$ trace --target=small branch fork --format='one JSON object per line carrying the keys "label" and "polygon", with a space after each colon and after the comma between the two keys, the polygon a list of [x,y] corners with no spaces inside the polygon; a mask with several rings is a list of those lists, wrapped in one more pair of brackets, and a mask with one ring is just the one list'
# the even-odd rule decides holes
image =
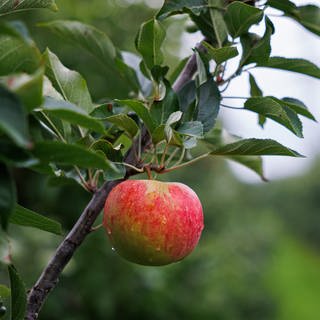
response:
{"label": "small branch fork", "polygon": [[[64,268],[70,260],[77,249],[92,230],[92,226],[103,208],[107,196],[114,187],[131,176],[137,173],[134,168],[140,165],[135,154],[135,150],[141,150],[142,152],[149,147],[151,143],[149,134],[144,126],[141,131],[141,137],[134,141],[133,145],[126,154],[124,161],[132,167],[127,167],[126,176],[122,179],[104,183],[99,189],[94,191],[92,198],[73,227],[59,246],[48,264],[45,268],[35,284],[30,290],[28,295],[27,308],[25,320],[34,320],[38,318],[38,315],[48,295],[54,288],[58,282],[60,275]],[[196,71],[196,60],[194,54],[189,60],[185,66],[177,80],[173,86],[174,91],[178,91],[192,78]],[[166,170],[163,168],[154,168],[151,165],[150,170],[159,171]]]}

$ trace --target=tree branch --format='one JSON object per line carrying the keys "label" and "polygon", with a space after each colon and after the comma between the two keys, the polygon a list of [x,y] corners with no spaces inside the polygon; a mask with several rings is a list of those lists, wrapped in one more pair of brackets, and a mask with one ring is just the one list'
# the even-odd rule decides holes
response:
{"label": "tree branch", "polygon": [[[124,178],[116,181],[105,182],[100,189],[97,190],[76,223],[57,249],[55,253],[33,287],[29,290],[27,305],[27,310],[25,319],[30,320],[34,320],[38,318],[38,314],[48,295],[54,288],[58,281],[60,275],[64,268],[70,260],[78,247],[79,247],[85,238],[90,232],[92,226],[103,208],[106,199],[111,190],[117,185],[131,176],[138,173],[133,169],[128,167]],[[124,161],[129,164],[135,166],[139,166],[138,159],[136,159],[135,152],[138,148],[141,140],[141,151],[145,150],[151,143],[149,133],[144,126],[141,133],[141,139],[136,139],[126,155]],[[196,60],[195,55],[192,55],[176,81],[173,87],[175,91],[179,91],[193,76],[196,71]]]}

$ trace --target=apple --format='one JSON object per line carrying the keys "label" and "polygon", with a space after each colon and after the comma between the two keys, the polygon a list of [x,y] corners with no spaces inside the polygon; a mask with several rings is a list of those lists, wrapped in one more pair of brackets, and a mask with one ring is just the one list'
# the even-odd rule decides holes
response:
{"label": "apple", "polygon": [[203,221],[203,213],[201,203],[195,192],[187,186],[181,183],[169,183],[152,180],[127,180],[114,187],[105,201],[103,223],[114,249],[123,257],[132,262],[143,265],[164,265],[181,260],[193,251],[199,240],[204,226]]}

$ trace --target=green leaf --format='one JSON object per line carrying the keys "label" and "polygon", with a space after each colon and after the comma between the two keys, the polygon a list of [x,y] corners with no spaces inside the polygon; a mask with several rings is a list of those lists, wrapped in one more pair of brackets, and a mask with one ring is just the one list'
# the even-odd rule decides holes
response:
{"label": "green leaf", "polygon": [[30,39],[28,39],[18,32],[12,25],[0,23],[0,28],[0,76],[18,72],[33,73],[37,71],[41,65],[41,55],[38,49]]}
{"label": "green leaf", "polygon": [[35,147],[33,151],[34,155],[42,161],[42,162],[47,163],[52,162],[63,165],[74,165],[85,168],[107,169],[111,169],[116,170],[113,164],[102,156],[81,146],[72,144],[68,144],[56,141],[44,141],[36,143]]}
{"label": "green leaf", "polygon": [[299,137],[303,138],[302,131],[302,126],[301,122],[296,113],[291,109],[280,103],[272,97],[255,97],[247,100],[244,105],[245,109],[250,110],[275,121],[279,123],[287,128]]}
{"label": "green leaf", "polygon": [[271,50],[271,45],[270,43],[272,34],[274,33],[274,27],[270,19],[266,16],[265,21],[266,29],[264,35],[261,39],[257,38],[257,35],[249,33],[244,35],[240,38],[243,50],[242,58],[240,62],[240,67],[243,67],[245,65],[256,62],[257,63],[264,63],[268,61],[270,56]]}
{"label": "green leaf", "polygon": [[320,9],[318,6],[312,5],[296,6],[293,2],[286,0],[268,0],[267,5],[284,12],[284,14],[294,19],[303,26],[310,31],[320,36]]}
{"label": "green leaf", "polygon": [[157,123],[157,125],[164,124],[172,113],[179,110],[179,102],[178,97],[175,91],[171,88],[170,83],[166,80],[165,79],[164,83],[166,87],[166,93],[164,98],[160,101],[154,101],[150,109],[150,113],[152,117]]}
{"label": "green leaf", "polygon": [[28,125],[26,113],[18,97],[0,85],[0,130],[6,134],[18,145],[22,147],[30,147],[30,143],[28,129]]}
{"label": "green leaf", "polygon": [[237,56],[239,54],[237,49],[236,47],[228,46],[219,48],[215,48],[213,47],[208,43],[204,41],[203,40],[202,44],[207,50],[207,52],[210,58],[214,60],[217,64],[221,64],[221,63],[226,61],[232,58]]}
{"label": "green leaf", "polygon": [[211,155],[227,156],[225,155],[231,156],[229,155],[235,156],[244,155],[248,156],[265,155],[275,155],[284,156],[299,157],[303,157],[302,155],[295,151],[284,146],[276,141],[269,139],[258,139],[252,138],[250,139],[246,139],[240,140],[236,142],[218,147],[211,151]]}
{"label": "green leaf", "polygon": [[163,60],[163,55],[161,50],[162,44],[165,38],[165,31],[161,25],[157,20],[152,19],[142,24],[137,35],[135,43],[137,51],[142,55],[145,64],[150,71],[154,66],[162,64]]}
{"label": "green leaf", "polygon": [[95,57],[103,64],[112,63],[116,56],[116,51],[114,45],[106,34],[100,30],[92,26],[83,23],[78,21],[58,20],[46,23],[41,23],[40,26],[43,27],[48,28],[60,37],[65,42],[69,42],[74,45],[82,48]]}
{"label": "green leaf", "polygon": [[62,229],[60,223],[48,218],[41,215],[29,209],[23,207],[17,204],[15,207],[14,211],[10,217],[10,223],[16,224],[18,225],[36,228],[45,231],[55,234],[60,235],[62,234]]}
{"label": "green leaf", "polygon": [[[250,92],[251,97],[258,97],[263,96],[263,92],[262,91],[258,85],[255,79],[251,73],[249,73]],[[266,121],[266,117],[263,115],[259,114],[258,116],[259,120],[259,125],[263,128],[264,125]]]}
{"label": "green leaf", "polygon": [[42,104],[42,100],[43,82],[44,69],[41,68],[31,75],[23,73],[19,74],[14,74],[4,77],[0,80],[5,86],[18,95],[24,105],[28,111],[31,111]]}
{"label": "green leaf", "polygon": [[10,297],[11,293],[11,292],[10,288],[9,288],[4,285],[1,285],[0,283],[0,299],[5,299],[9,297]]}
{"label": "green leaf", "polygon": [[318,67],[314,64],[307,60],[301,59],[288,58],[280,57],[269,57],[271,58],[267,61],[269,62],[260,63],[256,66],[261,67],[265,67],[284,70],[295,72],[311,76],[311,77],[320,78],[320,68]]}
{"label": "green leaf", "polygon": [[320,9],[318,6],[312,5],[306,5],[304,6],[299,6],[297,15],[295,15],[296,20],[306,28],[317,35],[320,36]]}
{"label": "green leaf", "polygon": [[70,70],[63,65],[55,54],[54,54],[48,49],[44,52],[44,56],[46,63],[46,74],[52,83],[55,89],[62,95],[64,99],[80,107],[89,114],[94,108],[89,91],[88,90],[86,82],[83,78],[78,72]]}
{"label": "green leaf", "polygon": [[223,44],[227,38],[228,32],[226,24],[223,18],[222,10],[224,6],[224,1],[222,0],[208,0],[208,4],[210,7],[210,16],[216,40],[219,48],[221,48]]}
{"label": "green leaf", "polygon": [[120,128],[124,129],[129,136],[129,137],[134,138],[137,133],[139,130],[139,128],[134,120],[127,115],[125,114],[117,114],[106,118],[107,121],[112,123],[119,127]]}
{"label": "green leaf", "polygon": [[17,271],[13,265],[9,265],[8,268],[10,280],[11,290],[11,319],[14,320],[23,320],[25,315],[27,298],[26,289],[24,284]]}
{"label": "green leaf", "polygon": [[203,126],[201,122],[199,121],[192,121],[188,122],[185,122],[183,123],[176,129],[178,133],[188,136],[198,138],[202,138],[203,136]]}
{"label": "green leaf", "polygon": [[53,11],[57,11],[58,9],[57,5],[56,5],[54,0],[5,0],[0,2],[0,15],[10,13],[16,11],[26,10],[31,9],[36,9],[45,8],[49,9]]}
{"label": "green leaf", "polygon": [[225,158],[240,164],[244,166],[258,174],[263,181],[267,181],[267,180],[264,175],[263,166],[263,161],[261,157],[259,156],[229,156]]}
{"label": "green leaf", "polygon": [[242,35],[247,32],[250,27],[254,24],[260,22],[263,16],[263,11],[259,9],[241,2],[236,1],[227,6],[227,10],[225,16],[225,21],[232,37],[236,38]]}
{"label": "green leaf", "polygon": [[198,96],[196,110],[197,108],[197,116],[195,120],[199,121],[203,124],[203,128],[204,132],[207,132],[214,126],[216,118],[217,118],[220,107],[221,96],[216,84],[211,77],[207,82],[202,85],[198,88]]}
{"label": "green leaf", "polygon": [[312,120],[316,121],[315,117],[313,116],[305,105],[304,103],[297,99],[288,97],[285,97],[280,100],[278,100],[280,103],[290,108],[296,112],[296,113],[301,115]]}
{"label": "green leaf", "polygon": [[90,148],[93,150],[103,152],[107,158],[108,159],[115,162],[122,162],[123,158],[120,147],[115,148],[109,141],[101,139],[99,139],[92,144]]}
{"label": "green leaf", "polygon": [[161,20],[166,18],[169,16],[174,15],[179,13],[183,13],[185,8],[187,8],[193,12],[193,13],[198,14],[205,8],[206,10],[207,6],[207,0],[165,0],[163,5],[157,15],[157,18]]}
{"label": "green leaf", "polygon": [[8,169],[4,164],[0,163],[0,220],[2,228],[5,230],[7,229],[8,221],[10,216],[13,212],[16,200],[16,190],[14,182],[12,177]]}
{"label": "green leaf", "polygon": [[117,100],[115,101],[122,105],[128,107],[132,110],[140,117],[146,126],[148,130],[149,130],[151,134],[156,127],[156,125],[153,119],[150,114],[149,109],[145,107],[145,106],[142,102],[135,100]]}
{"label": "green leaf", "polygon": [[103,134],[105,131],[102,122],[86,114],[82,109],[71,103],[66,101],[60,100],[55,99],[50,97],[46,97],[42,108],[47,114],[55,116],[61,119],[82,127],[90,129],[93,131]]}

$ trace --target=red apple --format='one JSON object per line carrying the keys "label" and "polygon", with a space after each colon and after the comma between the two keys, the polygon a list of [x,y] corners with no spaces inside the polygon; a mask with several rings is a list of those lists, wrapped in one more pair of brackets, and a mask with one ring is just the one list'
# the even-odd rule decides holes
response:
{"label": "red apple", "polygon": [[116,186],[110,193],[105,203],[103,224],[114,248],[121,256],[132,262],[144,265],[164,265],[181,260],[193,250],[197,244],[204,226],[202,207],[199,199],[192,189],[181,183],[168,183],[151,180],[127,180]]}

